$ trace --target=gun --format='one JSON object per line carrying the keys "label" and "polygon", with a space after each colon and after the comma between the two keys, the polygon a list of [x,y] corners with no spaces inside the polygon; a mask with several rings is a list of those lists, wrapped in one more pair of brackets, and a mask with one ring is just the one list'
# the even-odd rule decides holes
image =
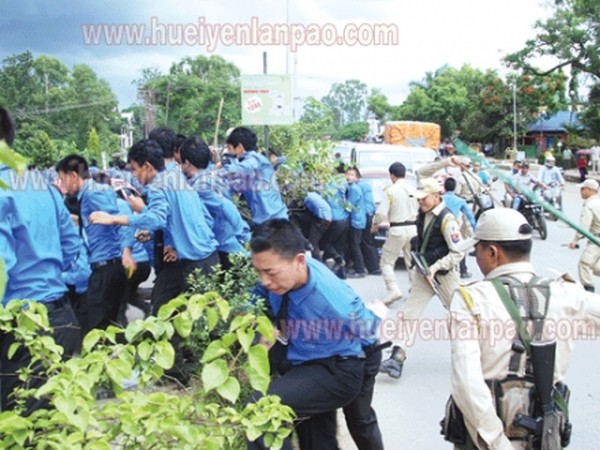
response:
{"label": "gun", "polygon": [[419,273],[427,280],[431,287],[435,295],[437,295],[444,305],[445,305],[443,298],[440,293],[439,288],[439,283],[435,279],[431,278],[431,272],[419,253],[415,251],[411,251],[411,258],[414,265]]}
{"label": "gun", "polygon": [[542,415],[541,417],[531,417],[522,415],[518,415],[515,419],[514,424],[525,428],[530,431],[533,435],[540,439],[540,450],[558,450],[562,449],[560,432],[560,420],[557,414],[552,394],[554,388],[553,381],[555,360],[556,342],[546,343],[532,341],[530,345],[530,356],[532,365],[536,396],[536,400],[540,406]]}

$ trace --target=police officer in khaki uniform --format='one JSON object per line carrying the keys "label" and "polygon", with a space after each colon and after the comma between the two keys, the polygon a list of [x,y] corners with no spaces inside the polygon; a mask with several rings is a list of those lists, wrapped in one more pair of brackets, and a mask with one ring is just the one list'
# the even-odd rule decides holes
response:
{"label": "police officer in khaki uniform", "polygon": [[[598,195],[599,183],[592,179],[586,179],[580,186],[581,197],[584,201],[580,219],[580,224],[582,228],[588,231],[596,236],[600,236],[600,196]],[[593,280],[593,275],[600,275],[600,247],[592,242],[588,241],[585,249],[582,254],[578,265],[579,277],[581,282],[586,290],[593,292],[595,291]],[[578,241],[583,238],[582,234],[577,232],[573,240],[569,245],[569,248],[574,249],[578,247]]]}
{"label": "police officer in khaki uniform", "polygon": [[387,238],[383,246],[380,262],[380,266],[388,295],[383,301],[386,304],[390,304],[402,297],[402,292],[398,286],[394,271],[396,261],[402,254],[407,268],[411,267],[410,248],[410,240],[416,233],[415,221],[418,208],[417,201],[410,195],[415,192],[413,187],[405,182],[406,168],[401,162],[394,162],[389,168],[390,178],[393,184],[385,189],[383,197],[374,217],[371,232],[376,234],[380,223],[389,218],[390,226]]}
{"label": "police officer in khaki uniform", "polygon": [[[441,187],[436,180],[429,178],[422,181],[421,185],[412,196],[418,200],[420,210],[416,219],[417,235],[413,240],[413,250],[417,251],[428,268],[429,272],[427,277],[417,272],[416,266],[412,269],[410,294],[403,312],[402,330],[398,330],[400,339],[407,335],[409,322],[418,320],[428,303],[435,293],[433,286],[435,284],[440,297],[446,308],[449,308],[453,291],[458,287],[459,281],[458,272],[456,268],[463,256],[456,246],[461,240],[461,236],[458,222],[456,218],[445,205],[441,196]],[[402,361],[393,358],[396,352],[392,351],[392,356],[381,364],[380,370],[395,378],[400,378]]]}
{"label": "police officer in khaki uniform", "polygon": [[[475,244],[477,263],[485,276],[484,280],[461,287],[454,293],[451,305],[450,326],[452,356],[451,384],[454,401],[462,413],[471,442],[458,448],[510,450],[531,448],[527,438],[519,440],[510,440],[506,434],[515,432],[512,418],[519,402],[527,401],[527,395],[517,397],[517,402],[507,406],[508,396],[504,397],[502,409],[510,416],[503,421],[496,410],[496,403],[488,386],[506,379],[509,373],[514,377],[522,377],[526,373],[525,350],[517,354],[516,366],[512,366],[515,349],[515,328],[509,329],[515,323],[490,280],[503,276],[509,276],[521,283],[527,283],[534,277],[535,271],[529,260],[532,244],[531,227],[519,212],[508,208],[496,208],[483,213],[477,225],[474,237],[465,241],[458,247],[465,250]],[[565,338],[556,333],[566,325],[572,326],[576,324],[589,333],[597,334],[600,330],[600,297],[587,292],[566,275],[559,280],[549,281],[548,310],[539,331],[543,341],[557,340],[556,357],[553,379],[555,383],[563,380],[568,364],[575,330],[571,329]]]}

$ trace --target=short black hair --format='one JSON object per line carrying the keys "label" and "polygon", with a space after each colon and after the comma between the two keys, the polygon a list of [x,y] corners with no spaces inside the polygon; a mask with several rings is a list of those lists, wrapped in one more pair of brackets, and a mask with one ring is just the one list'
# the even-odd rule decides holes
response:
{"label": "short black hair", "polygon": [[177,136],[173,129],[169,127],[165,126],[161,126],[151,130],[149,134],[148,138],[157,142],[163,151],[163,158],[173,158],[174,154],[177,144]]}
{"label": "short black hair", "polygon": [[501,248],[508,257],[513,260],[523,259],[529,256],[531,252],[533,243],[531,239],[523,239],[525,240],[507,241],[480,241],[479,243],[485,246],[494,245]]}
{"label": "short black hair", "polygon": [[226,144],[236,147],[241,143],[245,151],[253,151],[257,149],[257,137],[254,131],[249,128],[245,127],[238,127],[231,131],[231,132],[226,139]]}
{"label": "short black hair", "polygon": [[192,136],[185,140],[180,147],[180,156],[181,162],[187,161],[197,168],[202,169],[206,168],[211,160],[212,155],[207,143],[198,137]]}
{"label": "short black hair", "polygon": [[390,165],[390,166],[388,170],[390,174],[395,176],[399,178],[404,178],[406,174],[406,167],[400,162],[395,162]]}
{"label": "short black hair", "polygon": [[445,179],[444,183],[444,187],[445,191],[449,192],[450,190],[451,192],[455,191],[457,183],[455,179],[453,177],[449,177]]}
{"label": "short black hair", "polygon": [[140,166],[148,162],[159,172],[165,170],[165,165],[163,157],[163,151],[158,142],[150,139],[142,139],[133,145],[128,152],[127,158],[128,162],[134,161]]}
{"label": "short black hair", "polygon": [[8,111],[2,107],[0,107],[0,140],[5,140],[8,145],[12,146],[15,136],[15,132],[14,123]]}
{"label": "short black hair", "polygon": [[78,174],[82,179],[86,179],[90,178],[89,171],[89,167],[87,162],[85,158],[76,154],[72,154],[65,157],[58,162],[55,168],[57,172],[61,172],[66,173],[74,172]]}
{"label": "short black hair", "polygon": [[298,228],[287,219],[271,219],[255,228],[250,244],[252,253],[259,253],[271,250],[286,259],[293,259],[297,254],[305,252],[306,244],[306,240]]}
{"label": "short black hair", "polygon": [[360,179],[362,177],[360,172],[358,168],[359,167],[353,166],[349,166],[351,167],[347,167],[346,172],[353,170],[358,178]]}

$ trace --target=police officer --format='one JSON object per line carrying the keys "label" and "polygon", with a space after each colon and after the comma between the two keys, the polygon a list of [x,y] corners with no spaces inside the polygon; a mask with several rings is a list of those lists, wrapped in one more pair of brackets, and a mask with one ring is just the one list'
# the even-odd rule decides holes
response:
{"label": "police officer", "polygon": [[[491,280],[501,277],[510,277],[517,283],[529,283],[536,273],[529,260],[532,247],[532,229],[523,216],[516,211],[508,208],[496,208],[483,213],[477,224],[474,237],[461,243],[462,250],[475,245],[477,263],[485,277],[483,281],[475,282],[461,288],[454,293],[451,306],[450,329],[452,352],[452,397],[463,415],[472,446],[456,448],[497,449],[530,449],[528,437],[510,441],[506,433],[522,433],[523,429],[515,431],[510,415],[524,406],[518,402],[527,401],[531,397],[526,394],[517,397],[506,395],[502,401],[505,418],[499,414],[497,401],[492,395],[489,386],[505,380],[509,374],[513,377],[523,377],[528,369],[525,363],[527,353],[515,344],[515,330],[505,328],[514,324],[513,319]],[[556,330],[560,323],[584,323],[586,331],[597,334],[600,330],[600,297],[585,291],[568,276],[556,281],[549,280],[548,308],[541,326],[526,327],[540,332],[541,340],[550,341],[556,338]],[[556,357],[553,383],[563,380],[569,362],[572,346],[573,333],[566,338],[557,340]],[[519,309],[528,315],[524,305],[520,303]]]}
{"label": "police officer", "polygon": [[[417,230],[417,235],[412,241],[412,249],[417,252],[421,260],[429,272],[427,276],[417,272],[417,265],[413,268],[411,288],[408,300],[404,309],[402,323],[404,333],[410,321],[418,320],[430,300],[435,293],[433,285],[438,285],[437,290],[441,300],[448,309],[452,294],[459,283],[458,274],[456,268],[463,256],[457,247],[461,237],[458,221],[443,202],[441,195],[441,187],[436,180],[429,178],[422,181],[421,186],[411,195],[419,201],[419,211],[416,222]],[[400,378],[401,368],[393,353],[391,357],[382,363],[380,370],[395,378]]]}
{"label": "police officer", "polygon": [[219,174],[228,181],[228,185],[232,193],[241,194],[249,207],[254,224],[261,224],[272,218],[288,218],[288,211],[280,193],[274,169],[268,159],[257,151],[257,136],[251,129],[244,127],[237,127],[227,137],[226,142],[228,153],[236,157],[228,160],[226,165],[216,164],[220,167]]}
{"label": "police officer", "polygon": [[371,231],[376,234],[381,223],[386,219],[390,221],[390,226],[387,237],[382,249],[380,266],[388,295],[383,299],[384,303],[389,304],[401,298],[402,293],[398,285],[394,271],[396,261],[402,254],[407,268],[411,267],[410,250],[410,241],[416,234],[415,222],[418,208],[417,200],[411,196],[415,189],[405,182],[406,168],[401,162],[394,162],[389,168],[390,178],[393,184],[384,190],[384,194],[375,214]]}
{"label": "police officer", "polygon": [[[383,449],[381,436],[371,402],[380,353],[373,350],[379,321],[350,287],[338,278],[323,264],[305,255],[305,241],[300,231],[287,220],[275,219],[257,227],[250,244],[253,264],[261,281],[260,291],[277,317],[280,331],[278,339],[286,343],[285,352],[291,366],[269,384],[268,394],[278,395],[283,403],[291,407],[300,420],[296,428],[301,449],[337,450],[336,429],[336,408],[343,408],[350,433],[361,450],[376,450]],[[266,448],[260,439],[248,445],[249,450]],[[297,326],[302,323],[316,332],[310,336]],[[327,325],[334,326],[340,333],[331,333]],[[290,449],[290,442],[285,442],[283,448]]]}
{"label": "police officer", "polygon": [[[48,311],[48,317],[54,339],[64,350],[63,356],[68,357],[77,351],[80,341],[80,331],[76,317],[67,296],[67,288],[62,276],[62,271],[74,266],[80,247],[80,241],[75,227],[58,191],[48,186],[40,172],[29,171],[20,175],[0,163],[0,180],[7,185],[8,189],[0,189],[0,210],[2,214],[0,221],[0,256],[4,263],[4,273],[7,283],[4,295],[0,299],[5,306],[12,299],[21,300],[27,299],[44,304]],[[35,388],[45,383],[35,367],[25,383],[16,376],[18,370],[31,364],[31,357],[22,345],[14,353],[11,348],[14,341],[13,335],[2,335],[0,339],[0,384],[1,388],[0,411],[15,407],[11,392],[19,386]],[[14,137],[13,125],[7,111],[0,107],[0,147],[12,144]],[[26,415],[46,405],[46,400],[31,398],[26,405]]]}
{"label": "police officer", "polygon": [[[584,200],[580,218],[580,226],[591,233],[596,236],[600,236],[600,195],[598,197],[599,183],[592,179],[588,179],[579,185],[581,198]],[[585,289],[591,292],[595,291],[593,279],[593,275],[600,275],[600,247],[592,242],[588,241],[579,261],[578,268],[580,280]],[[578,232],[574,236],[573,242],[569,243],[569,248],[574,249],[578,247],[578,241],[582,239],[583,235]]]}

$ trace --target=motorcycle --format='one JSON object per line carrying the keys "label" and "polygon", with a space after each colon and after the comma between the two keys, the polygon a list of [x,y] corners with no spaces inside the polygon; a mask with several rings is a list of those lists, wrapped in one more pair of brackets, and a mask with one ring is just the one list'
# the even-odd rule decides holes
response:
{"label": "motorcycle", "polygon": [[[543,199],[546,201],[556,209],[562,211],[562,188],[558,183],[554,182],[549,184],[549,188],[544,190],[542,194]],[[552,214],[549,215],[552,220],[556,220],[559,219]]]}
{"label": "motorcycle", "polygon": [[542,240],[546,240],[548,235],[546,220],[542,206],[536,203],[530,201],[527,197],[520,195],[521,200],[520,205],[518,210],[526,219],[533,229],[538,231]]}

